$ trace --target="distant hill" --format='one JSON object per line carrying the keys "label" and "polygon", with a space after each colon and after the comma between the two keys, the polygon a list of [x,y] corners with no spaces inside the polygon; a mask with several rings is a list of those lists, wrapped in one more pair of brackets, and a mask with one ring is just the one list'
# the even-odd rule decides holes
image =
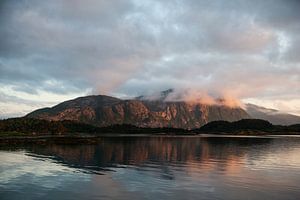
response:
{"label": "distant hill", "polygon": [[198,129],[193,130],[194,132],[199,133],[233,133],[231,134],[237,133],[241,134],[240,133],[244,132],[245,134],[249,134],[257,132],[257,133],[284,134],[291,133],[295,133],[300,134],[300,124],[297,124],[288,126],[278,125],[274,125],[267,121],[259,119],[243,119],[235,122],[219,121],[217,121],[211,122],[205,125]]}
{"label": "distant hill", "polygon": [[259,106],[252,104],[246,104],[246,112],[253,118],[266,120],[276,125],[283,125],[300,124],[300,116],[293,115],[291,114],[283,113],[279,111],[274,109],[270,109]]}
{"label": "distant hill", "polygon": [[[56,121],[69,120],[88,124],[100,127],[104,127],[116,124],[130,124],[139,127],[149,127],[153,128],[162,127],[166,127],[190,129],[198,128],[209,122],[218,120],[235,121],[245,118],[250,118],[246,111],[238,107],[233,108],[222,105],[208,105],[197,103],[193,103],[180,101],[168,102],[161,99],[155,100],[148,100],[144,97],[140,97],[136,99],[128,100],[123,100],[108,96],[99,95],[95,96],[90,96],[82,97],[61,103],[51,108],[46,108],[40,109],[28,114],[26,117]],[[159,94],[164,97],[173,91],[169,90]]]}

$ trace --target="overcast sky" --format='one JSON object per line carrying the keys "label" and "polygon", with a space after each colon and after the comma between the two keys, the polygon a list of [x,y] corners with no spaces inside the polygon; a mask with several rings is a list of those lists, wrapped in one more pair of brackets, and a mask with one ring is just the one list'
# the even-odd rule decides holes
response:
{"label": "overcast sky", "polygon": [[0,5],[0,117],[20,116],[37,108],[54,105],[59,102],[72,98],[89,94],[106,94],[126,98],[143,94],[149,94],[170,88],[181,90],[190,90],[213,97],[230,97],[300,115],[300,0],[233,0],[229,1],[199,0],[148,0],[81,0],[53,0],[49,1],[31,0],[1,0]]}

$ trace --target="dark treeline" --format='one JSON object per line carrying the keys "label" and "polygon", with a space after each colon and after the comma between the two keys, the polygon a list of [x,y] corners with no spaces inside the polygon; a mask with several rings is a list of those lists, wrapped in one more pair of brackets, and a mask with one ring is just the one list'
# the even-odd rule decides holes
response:
{"label": "dark treeline", "polygon": [[127,124],[113,125],[106,127],[98,127],[82,123],[71,121],[51,121],[29,118],[12,118],[10,119],[0,120],[0,133],[22,133],[30,135],[60,135],[72,133],[90,133],[94,134],[103,133],[137,134],[195,134],[199,133],[234,134],[256,134],[270,133],[274,134],[289,133],[300,133],[300,124],[285,126],[273,125],[267,121],[256,119],[244,119],[236,122],[218,121],[211,122],[198,129],[189,130],[174,128],[142,128]]}
{"label": "dark treeline", "polygon": [[211,122],[203,126],[198,129],[195,129],[194,132],[199,133],[239,133],[243,131],[248,132],[256,132],[277,133],[300,133],[300,124],[290,125],[291,126],[274,125],[267,121],[258,119],[243,119],[235,122],[221,121],[217,121]]}
{"label": "dark treeline", "polygon": [[163,133],[182,134],[190,132],[184,129],[172,128],[142,128],[127,124],[117,125],[113,125],[105,127],[98,127],[82,123],[71,121],[63,120],[65,121],[50,121],[38,119],[30,118],[12,118],[10,119],[0,120],[0,132],[12,132],[43,135],[50,134],[57,135],[71,133],[112,133],[135,134],[147,134]]}

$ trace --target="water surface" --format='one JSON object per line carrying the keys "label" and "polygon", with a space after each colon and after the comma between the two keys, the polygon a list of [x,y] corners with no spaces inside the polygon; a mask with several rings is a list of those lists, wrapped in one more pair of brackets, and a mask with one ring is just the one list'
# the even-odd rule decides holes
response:
{"label": "water surface", "polygon": [[286,137],[282,136],[261,138],[255,137],[124,137],[104,137],[97,145],[38,145],[7,147],[2,147],[0,151],[0,199],[7,199],[240,199],[298,199],[300,195],[300,137]]}

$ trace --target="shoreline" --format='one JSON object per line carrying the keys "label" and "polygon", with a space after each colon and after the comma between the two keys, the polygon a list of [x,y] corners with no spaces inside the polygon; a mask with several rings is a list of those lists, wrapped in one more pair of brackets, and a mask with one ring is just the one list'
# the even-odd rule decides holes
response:
{"label": "shoreline", "polygon": [[0,146],[11,144],[9,145],[18,144],[96,144],[104,138],[115,138],[130,137],[134,138],[143,137],[154,137],[177,138],[192,137],[199,138],[210,138],[208,137],[215,138],[219,137],[226,138],[284,138],[282,137],[300,138],[300,133],[286,134],[264,134],[260,135],[256,134],[251,135],[251,134],[246,135],[238,134],[211,133],[191,134],[132,134],[117,134],[106,133],[108,134],[86,135],[79,134],[75,135],[51,135],[29,136],[6,136],[0,137]]}

